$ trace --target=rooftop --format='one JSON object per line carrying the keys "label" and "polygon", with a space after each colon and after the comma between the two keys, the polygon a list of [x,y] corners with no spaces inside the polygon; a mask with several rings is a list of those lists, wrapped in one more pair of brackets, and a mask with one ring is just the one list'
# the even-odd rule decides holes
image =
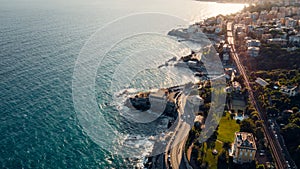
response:
{"label": "rooftop", "polygon": [[281,89],[284,90],[296,90],[297,88],[297,86],[281,86]]}
{"label": "rooftop", "polygon": [[261,78],[257,78],[255,81],[255,82],[264,87],[270,84]]}
{"label": "rooftop", "polygon": [[235,135],[235,144],[237,144],[237,147],[241,148],[256,149],[256,146],[253,134],[252,133],[242,132],[236,132]]}

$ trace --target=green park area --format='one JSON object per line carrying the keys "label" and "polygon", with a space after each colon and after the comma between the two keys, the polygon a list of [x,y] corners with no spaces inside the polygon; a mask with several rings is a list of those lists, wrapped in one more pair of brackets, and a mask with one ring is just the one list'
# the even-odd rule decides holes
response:
{"label": "green park area", "polygon": [[215,147],[213,148],[209,148],[206,142],[203,145],[203,149],[201,150],[204,154],[203,155],[203,162],[207,162],[208,164],[208,168],[217,168],[218,156],[219,155],[213,155],[213,152],[212,152],[215,148],[218,152],[218,153],[222,152],[222,146],[223,146],[221,142],[216,141],[215,143]]}
{"label": "green park area", "polygon": [[218,133],[217,139],[222,142],[228,142],[232,143],[234,140],[234,133],[240,130],[240,125],[236,123],[236,120],[235,120],[230,117],[230,113],[227,112],[225,116],[222,117],[219,124]]}
{"label": "green park area", "polygon": [[[217,132],[217,139],[215,140],[211,140],[207,142],[203,143],[200,149],[199,154],[202,164],[206,165],[206,166],[202,168],[221,168],[219,167],[218,166],[218,160],[219,156],[221,156],[225,154],[225,157],[228,156],[228,148],[230,148],[230,144],[233,143],[234,139],[234,133],[240,130],[240,125],[236,123],[236,120],[235,120],[230,117],[230,113],[227,113],[221,118]],[[217,150],[218,153],[214,155],[212,151]]]}

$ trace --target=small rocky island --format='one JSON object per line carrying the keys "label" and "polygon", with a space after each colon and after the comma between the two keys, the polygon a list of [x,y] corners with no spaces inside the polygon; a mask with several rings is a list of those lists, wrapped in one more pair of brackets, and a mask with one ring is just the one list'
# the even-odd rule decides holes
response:
{"label": "small rocky island", "polygon": [[177,118],[177,109],[176,105],[175,100],[179,93],[175,90],[173,89],[177,87],[171,87],[173,88],[165,89],[161,89],[156,92],[141,92],[132,97],[128,98],[125,103],[125,104],[128,108],[135,109],[141,111],[146,111],[151,110],[149,111],[160,113],[158,112],[163,112],[162,115],[168,116],[173,118]]}

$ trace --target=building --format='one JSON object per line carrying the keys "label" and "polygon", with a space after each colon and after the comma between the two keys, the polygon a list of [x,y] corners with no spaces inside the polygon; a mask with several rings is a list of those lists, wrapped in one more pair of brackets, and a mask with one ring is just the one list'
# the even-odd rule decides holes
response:
{"label": "building", "polygon": [[297,21],[291,18],[287,17],[285,19],[285,26],[288,27],[295,27],[297,25]]}
{"label": "building", "polygon": [[246,32],[246,28],[245,24],[235,24],[234,27],[234,31],[237,32]]}
{"label": "building", "polygon": [[232,146],[232,150],[230,154],[233,158],[233,162],[236,163],[242,164],[243,163],[247,163],[252,161],[255,159],[255,155],[257,150],[254,137],[252,133],[242,132],[236,132],[235,134],[235,138],[234,142]]}
{"label": "building", "polygon": [[253,39],[251,40],[247,40],[246,43],[247,47],[260,47],[261,46],[261,42],[258,40]]}
{"label": "building", "polygon": [[223,47],[223,52],[225,53],[229,53],[231,51],[231,47],[227,44],[224,44]]}
{"label": "building", "polygon": [[237,71],[232,68],[225,68],[224,71],[226,79],[230,80],[228,81],[233,81],[236,73],[236,72]]}
{"label": "building", "polygon": [[272,38],[272,34],[266,33],[268,34],[263,34],[261,38],[262,41],[266,42],[267,40]]}
{"label": "building", "polygon": [[299,91],[298,86],[281,86],[281,87],[280,91],[285,94],[289,95],[289,97],[297,95]]}
{"label": "building", "polygon": [[289,38],[289,43],[294,44],[292,45],[300,46],[300,34],[295,35],[291,36]]}
{"label": "building", "polygon": [[271,44],[275,45],[286,46],[287,44],[287,40],[286,39],[278,38],[272,38],[274,39],[269,39],[267,40],[267,44]]}
{"label": "building", "polygon": [[247,52],[248,55],[252,57],[257,57],[259,54],[260,49],[257,47],[248,47]]}
{"label": "building", "polygon": [[234,91],[238,91],[238,92],[242,90],[241,84],[239,82],[235,81],[232,82],[232,86],[234,90]]}
{"label": "building", "polygon": [[265,28],[260,27],[256,27],[254,30],[254,35],[255,33],[256,37],[261,38],[264,33],[266,32]]}
{"label": "building", "polygon": [[228,54],[227,52],[223,54],[223,62],[225,62],[229,61],[230,56],[229,53]]}
{"label": "building", "polygon": [[267,86],[268,85],[270,84],[261,78],[258,78],[254,81],[263,87]]}
{"label": "building", "polygon": [[222,32],[222,27],[220,26],[216,26],[215,31],[216,34],[220,34],[218,33]]}

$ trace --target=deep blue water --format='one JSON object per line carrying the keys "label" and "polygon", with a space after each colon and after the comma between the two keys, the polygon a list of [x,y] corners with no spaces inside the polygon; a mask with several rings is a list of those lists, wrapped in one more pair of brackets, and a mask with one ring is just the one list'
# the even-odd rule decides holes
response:
{"label": "deep blue water", "polygon": [[147,1],[143,2],[126,0],[122,1],[103,1],[89,0],[84,2],[74,1],[67,1],[63,2],[46,0],[42,1],[18,1],[0,0],[0,80],[0,96],[1,100],[0,107],[0,168],[124,168],[123,160],[113,156],[91,140],[83,131],[76,117],[76,113],[73,106],[72,93],[72,77],[75,62],[81,49],[86,41],[94,32],[105,24],[116,18],[135,12],[151,11],[168,13],[192,20],[216,14],[214,10],[208,10],[214,8],[222,9],[216,13],[229,13],[228,11],[234,11],[231,6],[242,8],[242,5],[232,5],[210,4],[180,0],[173,2],[164,0],[161,4]]}

